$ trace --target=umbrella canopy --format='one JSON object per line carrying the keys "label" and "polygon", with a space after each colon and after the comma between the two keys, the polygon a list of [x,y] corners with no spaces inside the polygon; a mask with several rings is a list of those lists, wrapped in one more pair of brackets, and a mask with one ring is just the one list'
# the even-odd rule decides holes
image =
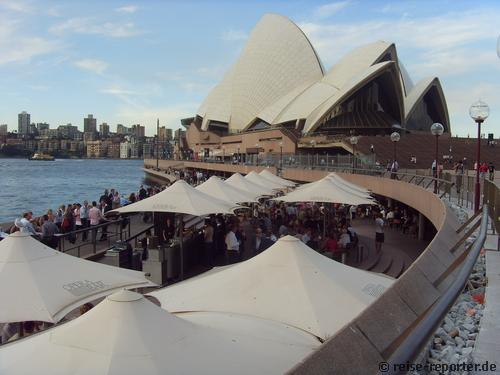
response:
{"label": "umbrella canopy", "polygon": [[337,174],[333,172],[326,177],[332,178],[331,179],[336,181],[352,190],[367,194],[371,193],[370,192],[369,190],[363,187],[353,183],[349,182]]}
{"label": "umbrella canopy", "polygon": [[135,288],[155,285],[146,279],[143,273],[92,262],[56,251],[29,236],[29,234],[16,232],[0,242],[0,298],[3,306],[0,310],[0,322],[40,321],[51,322],[57,322],[73,309],[87,302],[106,295],[124,287]]}
{"label": "umbrella canopy", "polygon": [[239,173],[235,173],[225,181],[227,183],[234,187],[238,188],[247,192],[251,193],[255,198],[263,196],[267,196],[274,195],[272,188],[258,184],[256,184],[245,178]]}
{"label": "umbrella canopy", "polygon": [[179,180],[161,192],[145,199],[118,209],[111,211],[114,212],[123,213],[152,211],[153,212],[167,212],[189,214],[196,216],[200,216],[217,213],[232,214],[234,210],[238,208],[234,203],[214,198],[214,197],[194,188],[183,180]]}
{"label": "umbrella canopy", "polygon": [[223,200],[227,200],[235,203],[235,205],[238,203],[257,202],[253,194],[235,187],[231,185],[226,183],[222,180],[216,176],[212,176],[206,181],[200,185],[196,187],[196,189],[216,198]]}
{"label": "umbrella canopy", "polygon": [[286,187],[295,187],[297,184],[293,182],[280,177],[272,173],[267,169],[263,169],[259,174],[261,176],[276,183],[280,184]]}
{"label": "umbrella canopy", "polygon": [[340,188],[328,178],[324,178],[300,189],[297,189],[283,196],[275,198],[273,199],[288,202],[317,202],[334,203],[354,205],[369,204],[376,204],[373,200],[368,197],[359,196],[360,193],[350,192]]}
{"label": "umbrella canopy", "polygon": [[242,263],[238,263],[224,270],[191,280],[187,281],[150,293],[161,301],[162,307],[172,312],[187,311],[213,311],[237,313],[258,317],[284,323],[301,329],[324,339],[334,334],[363,310],[394,282],[391,278],[353,268],[332,260],[316,252],[294,237],[286,235],[264,252]]}
{"label": "umbrella canopy", "polygon": [[[233,374],[240,373],[283,374],[320,344],[315,338],[292,327],[249,317],[240,317],[227,314],[219,317],[199,314],[200,318],[190,315],[189,320],[175,316],[158,307],[139,294],[123,290],[110,296],[81,317],[53,329],[4,346],[0,350],[0,373],[13,375],[46,374],[57,375],[74,374],[85,375],[102,374],[116,375],[211,374]],[[222,328],[210,327],[211,321]]]}
{"label": "umbrella canopy", "polygon": [[244,178],[256,184],[263,186],[268,187],[274,190],[281,190],[286,188],[287,187],[283,185],[270,180],[265,178],[258,174],[254,171],[250,171]]}

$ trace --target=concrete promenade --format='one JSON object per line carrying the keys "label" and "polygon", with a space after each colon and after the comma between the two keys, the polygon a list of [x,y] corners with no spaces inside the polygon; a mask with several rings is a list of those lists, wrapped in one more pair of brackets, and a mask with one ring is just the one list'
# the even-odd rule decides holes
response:
{"label": "concrete promenade", "polygon": [[489,235],[483,249],[486,251],[486,276],[488,282],[485,293],[485,307],[478,336],[473,354],[474,362],[478,364],[483,364],[487,362],[496,364],[496,371],[491,371],[487,372],[483,371],[474,372],[474,374],[500,374],[500,251],[498,251],[498,235]]}

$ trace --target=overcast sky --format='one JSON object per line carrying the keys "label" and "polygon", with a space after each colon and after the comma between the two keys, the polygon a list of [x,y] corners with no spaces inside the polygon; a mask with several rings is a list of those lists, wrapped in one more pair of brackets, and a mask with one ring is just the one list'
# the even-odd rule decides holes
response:
{"label": "overcast sky", "polygon": [[497,55],[497,40],[500,33],[500,1],[369,1],[353,0],[330,2],[300,0],[266,1],[153,1],[143,0],[135,2],[109,1],[42,1],[0,0],[0,124],[7,123],[11,130],[17,129],[17,114],[24,110],[32,114],[32,122],[49,122],[53,128],[68,122],[83,128],[83,117],[92,112],[99,123],[106,121],[114,132],[117,123],[128,125],[139,123],[145,125],[147,135],[153,135],[157,116],[162,125],[178,128],[180,118],[192,116],[211,88],[220,81],[225,71],[236,59],[249,34],[262,15],[269,12],[282,14],[298,24],[310,39],[327,70],[348,51],[358,46],[378,40],[384,40],[396,43],[398,54],[415,83],[427,76],[439,76],[449,105],[453,133],[461,135],[474,134],[474,125],[468,115],[469,105],[480,97],[490,105],[491,113],[484,130],[500,137],[500,60]]}

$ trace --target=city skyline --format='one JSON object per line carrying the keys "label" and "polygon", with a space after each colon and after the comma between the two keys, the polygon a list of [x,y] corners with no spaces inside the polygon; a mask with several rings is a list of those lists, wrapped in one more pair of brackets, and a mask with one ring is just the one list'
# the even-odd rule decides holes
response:
{"label": "city skyline", "polygon": [[17,117],[23,110],[31,114],[31,122],[47,122],[53,127],[70,123],[83,130],[83,117],[92,112],[98,124],[140,124],[146,126],[146,136],[156,134],[156,117],[162,125],[175,129],[180,128],[180,119],[194,115],[211,88],[221,80],[227,68],[235,61],[251,30],[264,13],[275,12],[289,17],[300,26],[312,43],[327,70],[346,52],[361,45],[381,39],[396,43],[400,57],[416,81],[428,75],[438,76],[442,82],[448,105],[453,133],[462,136],[475,135],[475,127],[468,115],[469,105],[480,97],[491,106],[491,114],[484,127],[484,133],[495,132],[496,116],[500,102],[496,92],[500,84],[500,61],[495,53],[498,33],[494,14],[498,14],[500,6],[492,1],[483,1],[479,6],[464,2],[409,2],[365,1],[311,2],[289,1],[240,3],[216,2],[133,2],[111,1],[102,4],[95,1],[64,4],[53,1],[21,1],[1,0],[0,5],[0,20],[3,26],[0,32],[0,81],[4,89],[0,95],[0,124],[8,124],[10,131],[17,129]]}

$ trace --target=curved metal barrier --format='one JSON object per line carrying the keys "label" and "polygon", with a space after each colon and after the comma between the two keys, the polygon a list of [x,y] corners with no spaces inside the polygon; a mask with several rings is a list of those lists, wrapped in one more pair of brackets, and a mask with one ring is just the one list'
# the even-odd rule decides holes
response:
{"label": "curved metal barrier", "polygon": [[481,225],[479,234],[471,249],[467,255],[459,272],[455,279],[448,289],[435,303],[396,350],[382,370],[388,369],[385,371],[380,371],[379,374],[402,374],[408,372],[408,368],[405,364],[410,363],[417,357],[448,312],[462,291],[475,264],[486,239],[488,222],[488,206],[483,206]]}

